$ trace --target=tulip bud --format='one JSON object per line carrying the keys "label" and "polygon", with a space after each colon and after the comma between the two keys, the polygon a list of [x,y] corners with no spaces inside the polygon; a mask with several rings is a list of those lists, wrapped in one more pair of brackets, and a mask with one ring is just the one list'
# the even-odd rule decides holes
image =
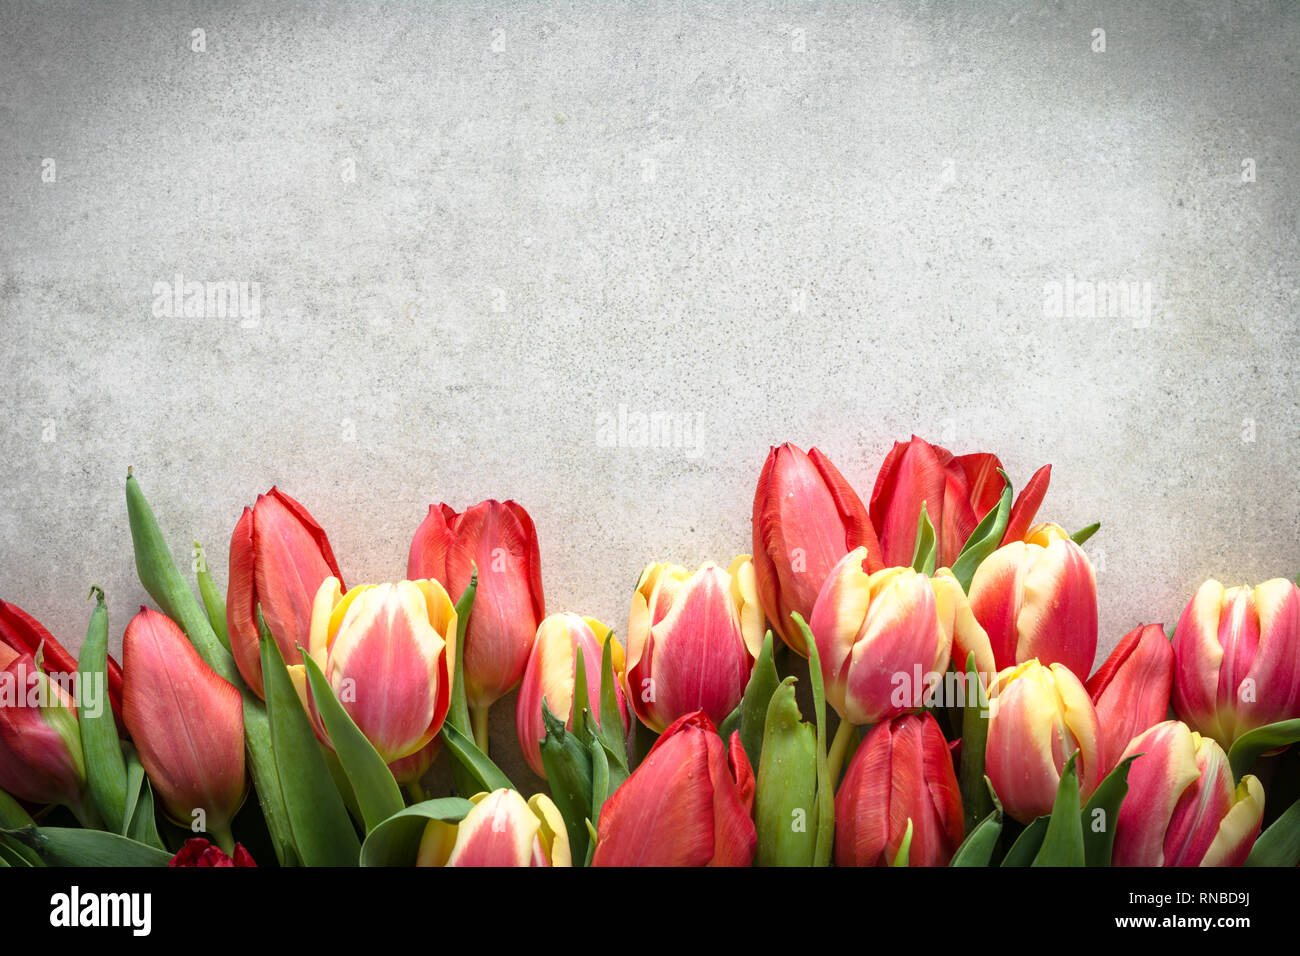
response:
{"label": "tulip bud", "polygon": [[643,571],[634,594],[629,622],[626,676],[632,706],[643,723],[658,733],[684,715],[700,709],[715,723],[721,723],[740,702],[763,639],[763,615],[757,600],[753,566],[747,554],[735,558],[727,572],[708,562],[693,574],[678,565],[651,564]]}
{"label": "tulip bud", "polygon": [[1101,730],[1103,763],[1107,772],[1117,764],[1120,755],[1132,739],[1167,718],[1173,675],[1173,650],[1160,624],[1138,626],[1124,637],[1104,663],[1085,685],[1096,711]]}
{"label": "tulip bud", "polygon": [[196,822],[228,845],[229,825],[245,796],[245,753],[242,703],[239,691],[205,663],[177,625],[161,613],[143,607],[126,628],[123,640],[124,685],[123,696],[124,720],[139,751],[140,759],[170,818],[187,827]]}
{"label": "tulip bud", "polygon": [[[981,519],[998,504],[1005,483],[998,473],[1003,466],[996,456],[985,453],[957,456],[914,435],[907,443],[896,442],[878,472],[870,503],[870,518],[879,536],[885,566],[908,566],[912,562],[921,507],[924,503],[936,536],[936,562],[941,566],[952,566]],[[1014,502],[1003,541],[1015,540],[1028,527],[1045,494],[1050,476],[1050,466],[1041,467]]]}
{"label": "tulip bud", "polygon": [[418,853],[417,866],[477,867],[566,867],[572,865],[568,837],[561,815],[549,797],[539,793],[526,801],[516,790],[499,789],[490,793],[479,793],[470,799],[476,805],[458,824],[433,820],[426,828]]}
{"label": "tulip bud", "polygon": [[1032,659],[1063,664],[1083,680],[1090,673],[1096,652],[1098,623],[1096,585],[1092,565],[1083,550],[1068,538],[1057,538],[1044,528],[1035,540],[1053,539],[1046,544],[1017,541],[1002,546],[979,565],[970,584],[969,597],[971,610],[987,636],[987,650],[975,650],[977,658],[991,654],[996,669],[1005,669]]}
{"label": "tulip bud", "polygon": [[961,796],[948,745],[935,719],[927,713],[903,715],[874,725],[856,751],[835,798],[835,860],[837,866],[891,866],[898,856],[910,821],[912,829],[908,866],[947,866],[963,839],[965,830]]}
{"label": "tulip bud", "polygon": [[342,578],[325,532],[299,502],[273,487],[266,495],[259,495],[253,508],[245,508],[232,535],[229,556],[229,582],[226,612],[230,649],[242,677],[259,697],[264,697],[257,612],[259,607],[287,665],[300,664],[299,645],[307,647],[314,598],[322,582],[329,577]]}
{"label": "tulip bud", "polygon": [[947,569],[942,569],[931,579],[909,568],[888,568],[867,574],[865,549],[858,548],[844,557],[832,570],[815,605],[809,627],[817,644],[827,700],[842,718],[855,725],[871,724],[922,707],[928,682],[941,678],[948,666],[955,631],[974,626],[959,585]]}
{"label": "tulip bud", "polygon": [[59,684],[42,671],[30,654],[17,652],[6,643],[0,643],[0,789],[20,799],[37,804],[58,803],[70,806],[80,817],[86,802],[86,770],[75,705]]}
{"label": "tulip bud", "polygon": [[1235,788],[1228,758],[1217,741],[1193,732],[1184,723],[1170,719],[1152,727],[1131,741],[1120,759],[1139,754],[1128,771],[1128,788],[1116,820],[1112,863],[1117,866],[1241,866],[1258,836],[1264,810],[1264,791],[1258,780],[1248,773]]}
{"label": "tulip bud", "polygon": [[1278,577],[1252,588],[1236,587],[1225,590],[1217,580],[1205,581],[1187,606],[1178,622],[1173,640],[1174,664],[1173,703],[1175,713],[1195,731],[1213,737],[1227,748],[1244,733],[1267,724],[1300,717],[1300,587]]}
{"label": "tulip bud", "polygon": [[817,837],[816,813],[817,755],[816,727],[803,721],[795,698],[794,677],[787,677],[776,689],[769,703],[764,723],[762,749],[757,777],[754,814],[757,833],[756,866],[814,866]]}
{"label": "tulip bud", "polygon": [[458,514],[445,504],[430,507],[428,515],[416,532],[409,553],[408,578],[439,580],[457,601],[477,570],[477,589],[466,632],[462,664],[469,707],[482,710],[514,688],[522,678],[538,626],[545,616],[538,541],[533,522],[524,508],[512,501],[487,500]]}
{"label": "tulip bud", "polygon": [[[406,779],[416,779],[429,764],[401,762],[426,750],[440,730],[449,708],[454,669],[457,612],[440,582],[428,580],[357,586],[343,594],[337,579],[329,578],[319,588],[312,617],[310,652],[342,706],[384,760]],[[435,750],[424,755],[431,760]]]}
{"label": "tulip bud", "polygon": [[755,787],[754,775],[736,731],[725,745],[706,715],[699,711],[683,716],[668,727],[639,766],[609,798],[601,812],[592,866],[750,866],[758,842],[752,816]]}
{"label": "tulip bud", "polygon": [[[569,613],[549,615],[540,625],[519,692],[516,707],[516,726],[520,747],[530,767],[540,776],[546,777],[539,745],[546,735],[542,717],[544,701],[556,717],[572,729],[576,654],[582,653],[587,696],[591,706],[591,718],[600,726],[599,705],[604,644],[611,639],[611,630],[601,622]],[[628,729],[629,719],[622,687],[624,656],[622,646],[614,639],[611,649],[616,697],[623,720],[623,733]]]}
{"label": "tulip bud", "polygon": [[807,453],[788,443],[771,449],[759,479],[753,505],[752,526],[756,585],[761,605],[772,628],[797,654],[808,656],[801,632],[790,619],[793,611],[808,619],[826,576],[845,553],[862,546],[867,550],[871,571],[881,567],[879,543],[863,503],[833,464],[815,447]]}
{"label": "tulip bud", "polygon": [[1024,824],[1051,812],[1064,766],[1071,754],[1077,754],[1076,766],[1082,800],[1086,801],[1099,784],[1104,773],[1099,722],[1091,702],[1079,678],[1061,664],[1044,665],[1034,659],[1000,672],[990,684],[986,771],[1008,814]]}

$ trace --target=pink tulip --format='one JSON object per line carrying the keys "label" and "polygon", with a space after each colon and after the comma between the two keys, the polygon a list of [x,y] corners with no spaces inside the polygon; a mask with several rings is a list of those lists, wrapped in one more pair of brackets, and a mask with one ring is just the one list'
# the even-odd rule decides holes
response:
{"label": "pink tulip", "polygon": [[753,566],[747,554],[736,558],[727,572],[708,562],[693,574],[678,565],[653,563],[643,571],[633,598],[628,630],[626,679],[633,708],[644,724],[658,732],[688,713],[702,709],[714,723],[721,723],[740,702],[763,639],[763,615],[757,601]]}
{"label": "pink tulip", "polygon": [[1139,754],[1128,771],[1128,790],[1117,816],[1112,861],[1117,866],[1240,866],[1248,855],[1260,830],[1264,807],[1264,791],[1256,777],[1247,774],[1235,788],[1226,754],[1216,741],[1193,732],[1182,722],[1171,720],[1157,724],[1130,742],[1120,759]]}
{"label": "pink tulip", "polygon": [[861,546],[867,550],[871,571],[881,567],[880,547],[863,503],[833,464],[815,447],[807,453],[788,443],[771,449],[759,479],[753,505],[752,524],[754,565],[759,599],[772,629],[798,654],[808,656],[801,632],[790,619],[793,611],[808,619],[826,576],[846,553]]}
{"label": "pink tulip", "polygon": [[15,797],[36,804],[60,803],[69,806],[81,817],[86,809],[86,772],[75,704],[61,686],[38,667],[32,655],[15,651],[7,644],[0,641],[0,788]]}
{"label": "pink tulip", "polygon": [[1124,637],[1104,663],[1085,685],[1096,710],[1101,729],[1103,759],[1107,772],[1114,767],[1129,741],[1167,717],[1173,676],[1173,650],[1160,624],[1138,626]]}
{"label": "pink tulip", "polygon": [[459,824],[432,820],[427,827],[419,849],[417,865],[457,867],[566,867],[572,865],[569,841],[562,817],[549,797],[539,793],[526,801],[516,790],[500,789],[490,793],[481,793],[471,798],[475,806]]}
{"label": "pink tulip", "polygon": [[1205,581],[1185,609],[1177,625],[1173,641],[1174,663],[1173,702],[1175,713],[1194,730],[1217,739],[1225,748],[1249,730],[1274,722],[1300,717],[1300,587],[1280,577],[1254,587],[1225,588],[1216,580]]}

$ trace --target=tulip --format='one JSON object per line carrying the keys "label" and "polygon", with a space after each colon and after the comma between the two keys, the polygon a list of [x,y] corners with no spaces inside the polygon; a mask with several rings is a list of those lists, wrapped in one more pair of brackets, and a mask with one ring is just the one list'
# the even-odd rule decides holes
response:
{"label": "tulip", "polygon": [[1130,740],[1167,718],[1173,676],[1174,652],[1160,624],[1138,626],[1124,637],[1104,663],[1085,685],[1096,711],[1102,734],[1102,756],[1107,772],[1114,767]]}
{"label": "tulip", "polygon": [[[977,525],[998,503],[1005,483],[997,471],[1003,467],[996,456],[984,453],[955,456],[942,447],[931,444],[913,435],[908,443],[896,442],[880,468],[872,493],[869,514],[879,536],[885,566],[906,566],[912,563],[922,503],[936,533],[936,562],[942,566],[952,566]],[[1044,497],[1050,478],[1050,465],[1045,465],[1034,474],[1013,504],[1003,542],[1018,540],[1033,518]]]}
{"label": "tulip", "polygon": [[725,571],[708,562],[693,574],[678,565],[652,563],[642,572],[633,598],[628,630],[626,679],[633,708],[642,722],[658,733],[683,715],[702,709],[715,724],[721,723],[740,702],[763,641],[763,613],[757,601],[753,565],[748,555],[741,555]]}
{"label": "tulip", "polygon": [[1076,767],[1082,800],[1087,801],[1104,775],[1100,727],[1095,710],[1081,682],[1069,669],[1058,663],[1047,665],[1031,660],[1000,672],[989,686],[989,716],[985,769],[1008,814],[1024,824],[1051,812],[1064,766],[1072,754],[1077,754]]}
{"label": "tulip", "polygon": [[226,613],[231,653],[243,678],[259,697],[264,697],[257,612],[259,607],[287,665],[300,664],[299,646],[308,646],[314,597],[323,581],[329,577],[342,578],[325,532],[299,502],[273,487],[266,495],[259,495],[253,508],[245,508],[232,535],[229,556],[229,582]]}
{"label": "tulip", "polygon": [[1096,652],[1098,626],[1096,584],[1092,565],[1083,550],[1055,526],[1038,526],[1030,542],[1018,541],[1003,545],[977,567],[969,591],[970,608],[988,639],[970,648],[958,641],[958,651],[963,660],[968,652],[974,652],[981,670],[1002,670],[1035,658],[1045,664],[1062,663],[1083,680],[1090,673]]}
{"label": "tulip", "polygon": [[487,500],[459,514],[445,504],[430,507],[428,515],[416,531],[409,551],[408,578],[440,581],[455,601],[459,599],[476,570],[478,577],[476,593],[465,636],[463,671],[466,695],[480,748],[487,750],[487,711],[492,703],[512,690],[523,676],[538,627],[545,616],[538,541],[532,520],[523,507],[512,501]]}
{"label": "tulip", "polygon": [[170,868],[207,868],[256,867],[256,863],[243,845],[235,843],[232,854],[228,856],[225,852],[205,839],[196,837],[189,839],[167,864]]}
{"label": "tulip", "polygon": [[418,779],[437,749],[426,750],[439,732],[449,709],[454,669],[457,614],[441,583],[427,580],[356,586],[344,593],[337,578],[328,578],[320,587],[314,603],[309,650],[344,709],[402,782]]}
{"label": "tulip", "polygon": [[1168,720],[1155,725],[1130,742],[1121,759],[1140,754],[1128,770],[1128,788],[1116,820],[1112,863],[1118,866],[1239,866],[1245,861],[1259,833],[1264,809],[1264,791],[1258,780],[1248,773],[1235,788],[1230,766],[1223,748],[1213,738],[1203,737],[1178,720]]}
{"label": "tulip", "polygon": [[1251,729],[1300,716],[1300,587],[1279,577],[1252,588],[1236,587],[1225,590],[1217,580],[1206,581],[1188,604],[1177,625],[1173,641],[1174,663],[1173,700],[1174,712],[1194,730],[1217,739],[1225,748]]}
{"label": "tulip", "polygon": [[234,850],[229,826],[246,793],[243,711],[240,692],[205,663],[177,625],[162,613],[143,607],[126,628],[123,640],[124,681],[123,696],[124,720],[139,751],[140,759],[170,818],[186,826],[199,821],[228,852]]}
{"label": "tulip", "polygon": [[947,741],[934,718],[927,713],[904,715],[874,726],[856,751],[835,798],[835,860],[837,866],[890,866],[898,857],[910,820],[912,830],[908,866],[947,866],[963,839],[965,832],[962,801]]}
{"label": "tulip", "polygon": [[707,716],[699,711],[679,717],[660,737],[642,763],[607,801],[600,814],[592,866],[750,866],[758,843],[752,816],[755,780],[737,730],[725,745]]}
{"label": "tulip", "polygon": [[[543,724],[543,700],[553,714],[571,729],[573,724],[572,706],[575,688],[575,663],[577,654],[582,653],[587,696],[593,721],[600,725],[599,707],[604,644],[611,640],[611,630],[601,622],[571,613],[549,615],[539,626],[534,645],[520,688],[516,708],[516,723],[519,745],[530,767],[541,777],[546,777],[539,746],[546,733]],[[614,691],[623,722],[624,734],[630,725],[623,688],[624,654],[621,645],[614,639],[610,649],[614,674]]]}
{"label": "tulip", "polygon": [[815,447],[807,453],[788,443],[771,449],[759,479],[753,505],[752,524],[754,565],[760,603],[772,628],[797,654],[808,656],[802,634],[790,619],[793,611],[808,619],[827,574],[846,553],[861,546],[868,550],[871,571],[881,567],[880,547],[864,504],[832,463]]}
{"label": "tulip", "polygon": [[457,824],[434,820],[427,825],[418,853],[417,866],[476,867],[567,867],[572,865],[569,841],[562,817],[554,803],[545,794],[537,794],[526,801],[517,790],[499,789],[490,793],[480,793],[470,798],[475,807]]}
{"label": "tulip", "polygon": [[38,667],[31,654],[15,652],[7,643],[0,643],[0,789],[20,799],[36,804],[59,803],[68,806],[84,822],[91,826],[93,814],[86,792],[86,771],[75,704],[59,684]]}

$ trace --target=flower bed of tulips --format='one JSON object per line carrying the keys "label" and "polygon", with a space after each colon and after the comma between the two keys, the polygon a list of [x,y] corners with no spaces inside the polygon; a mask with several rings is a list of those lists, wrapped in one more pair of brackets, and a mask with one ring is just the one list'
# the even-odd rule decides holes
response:
{"label": "flower bed of tulips", "polygon": [[[915,437],[888,453],[867,503],[818,449],[773,448],[756,481],[750,553],[695,569],[651,562],[636,581],[624,636],[582,614],[545,607],[538,537],[525,508],[487,500],[460,512],[434,505],[412,539],[406,581],[347,586],[325,533],[302,504],[273,487],[234,523],[224,599],[199,554],[194,588],[179,567],[136,478],[127,474],[126,499],[137,573],[156,607],[142,607],[124,629],[120,667],[108,652],[108,606],[100,589],[77,659],[17,605],[0,600],[0,866],[186,866],[687,866],[1298,865],[1300,857],[1300,685],[1300,587],[1280,577],[1250,588],[1201,583],[1173,627],[1139,623],[1094,672],[1098,638],[1096,578],[1082,544],[1098,527],[1071,532],[1038,518],[1051,471],[1043,466],[1018,493],[993,454],[955,455]],[[521,794],[488,752],[488,709],[515,689],[517,746],[547,792]],[[432,795],[424,787],[431,775],[448,782]]]}

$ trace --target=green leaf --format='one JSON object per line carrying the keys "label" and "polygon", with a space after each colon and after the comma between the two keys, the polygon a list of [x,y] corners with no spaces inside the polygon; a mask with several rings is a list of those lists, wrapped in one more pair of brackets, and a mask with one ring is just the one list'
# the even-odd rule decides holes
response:
{"label": "green leaf", "polygon": [[125,759],[128,793],[126,821],[121,835],[161,850],[166,848],[158,832],[152,787],[135,750],[130,749]]}
{"label": "green leaf", "polygon": [[1036,866],[1055,866],[1082,867],[1085,863],[1085,858],[1078,778],[1076,768],[1077,752],[1069,757],[1060,777],[1057,793],[1042,844],[1031,865]]}
{"label": "green leaf", "polygon": [[[754,665],[739,708],[739,727],[742,745],[753,768],[759,766],[763,747],[765,730],[770,703],[780,681],[774,662],[774,645],[772,631],[767,630],[759,656]],[[730,737],[726,734],[724,740]]]}
{"label": "green leaf", "polygon": [[834,787],[830,779],[827,755],[826,724],[826,711],[824,685],[816,643],[807,624],[798,612],[791,612],[791,618],[802,633],[809,655],[809,673],[812,686],[817,737],[817,796],[816,841],[813,865],[819,867],[829,866],[834,846]]}
{"label": "green leaf", "polygon": [[961,844],[950,863],[950,867],[988,867],[1002,832],[1002,814],[1000,808],[995,808],[982,820],[975,827]]}
{"label": "green leaf", "polygon": [[351,786],[367,832],[402,809],[405,803],[397,783],[383,758],[360,730],[337,698],[315,660],[303,651],[302,656],[313,702],[329,736],[330,741]]}
{"label": "green leaf", "polygon": [[[109,699],[107,668],[108,615],[102,589],[93,586],[90,593],[96,597],[96,605],[91,614],[86,637],[79,653],[78,676],[81,692],[77,694],[78,723],[90,795],[107,828],[115,832],[122,832],[126,822],[125,811],[127,776],[113,711]],[[87,707],[90,696],[96,697],[97,707]],[[94,688],[94,694],[86,694],[86,688]]]}
{"label": "green leaf", "polygon": [[589,708],[589,701],[585,670],[585,655],[580,652],[574,654],[574,686],[570,712],[572,716],[572,732],[580,741],[587,738],[587,724]]}
{"label": "green leaf", "polygon": [[1000,546],[1008,524],[1012,505],[1012,485],[1005,471],[997,469],[1005,482],[997,506],[991,509],[978,524],[966,542],[951,568],[953,574],[964,590],[968,592],[975,572],[979,565]]}
{"label": "green leaf", "polygon": [[[14,797],[0,789],[0,831],[36,826],[34,820]],[[8,846],[9,852],[21,858],[27,865],[44,866],[43,861],[31,848],[12,842]]]}
{"label": "green leaf", "polygon": [[902,839],[899,850],[891,864],[892,867],[897,867],[905,868],[909,866],[910,854],[910,846],[913,836],[913,822],[911,817],[909,817],[903,839]]}
{"label": "green leaf", "polygon": [[[1116,822],[1120,806],[1128,790],[1127,778],[1132,762],[1142,754],[1135,754],[1126,758],[1107,775],[1089,800],[1082,813],[1081,817],[1086,865],[1092,867],[1110,866]],[[1099,822],[1102,829],[1096,829]]]}
{"label": "green leaf", "polygon": [[627,737],[622,714],[618,704],[617,689],[617,679],[614,672],[612,645],[615,639],[611,631],[604,642],[602,654],[598,736],[605,749],[625,778],[629,769],[627,750]]}
{"label": "green leaf", "polygon": [[360,850],[360,865],[368,867],[390,867],[411,866],[416,862],[420,842],[430,820],[455,823],[463,819],[475,805],[468,800],[456,796],[424,801],[403,809],[377,824],[368,834]]}
{"label": "green leaf", "polygon": [[1265,725],[1243,734],[1233,742],[1228,752],[1229,761],[1234,775],[1234,783],[1238,783],[1251,769],[1258,758],[1269,751],[1287,746],[1300,740],[1300,718]]}
{"label": "green leaf", "polygon": [[812,866],[816,851],[817,740],[814,726],[803,721],[795,696],[795,677],[786,677],[771,695],[756,782],[754,813],[758,841],[755,864],[759,866]]}
{"label": "green leaf", "polygon": [[361,845],[343,800],[335,786],[314,731],[290,678],[278,646],[266,627],[259,608],[262,671],[269,715],[272,746],[297,856],[306,866],[356,866]]}
{"label": "green leaf", "polygon": [[229,652],[230,648],[226,610],[225,604],[208,568],[203,550],[199,542],[194,540],[194,550],[196,577],[202,602],[207,619],[222,646]]}
{"label": "green leaf", "polygon": [[1297,800],[1258,837],[1244,865],[1293,868],[1300,864],[1300,800]]}
{"label": "green leaf", "polygon": [[1101,522],[1095,522],[1070,535],[1071,540],[1078,545],[1082,545],[1094,535],[1101,527]]}
{"label": "green leaf", "polygon": [[923,501],[918,521],[918,526],[916,535],[914,553],[911,566],[915,571],[929,576],[933,575],[936,565],[936,538],[935,531],[927,513],[926,503]]}
{"label": "green leaf", "polygon": [[468,777],[469,797],[481,792],[491,792],[502,788],[517,789],[507,776],[478,748],[470,737],[449,723],[444,723],[442,730],[443,738],[449,752]]}
{"label": "green leaf", "polygon": [[465,638],[470,615],[475,598],[477,587],[477,570],[472,567],[471,581],[455,605],[457,617],[456,649],[454,676],[451,699],[446,721],[464,736],[472,737],[472,731],[465,688],[463,662]]}
{"label": "green leaf", "polygon": [[589,740],[588,750],[590,754],[592,773],[592,798],[588,816],[589,820],[598,823],[601,810],[611,792],[610,785],[611,779],[608,755],[601,741],[593,734]]}
{"label": "green leaf", "polygon": [[539,746],[541,756],[552,798],[564,821],[569,837],[573,860],[585,860],[589,844],[586,821],[593,805],[593,780],[592,757],[575,736],[566,730],[564,722],[554,715],[543,699],[543,720],[545,735]]}
{"label": "green leaf", "polygon": [[[989,714],[989,701],[977,671],[973,652],[967,655],[962,712],[962,744],[958,770],[959,785],[962,796],[966,831],[971,832],[977,822],[985,818],[994,807],[985,775],[985,761]],[[972,693],[975,699],[972,707]]]}
{"label": "green leaf", "polygon": [[1001,864],[1002,867],[1029,867],[1037,855],[1043,843],[1050,817],[1040,816],[1032,821],[1021,833],[1005,856]]}
{"label": "green leaf", "polygon": [[3,835],[34,850],[48,866],[110,867],[166,867],[171,858],[171,854],[116,834],[105,831],[79,828],[47,827],[30,827],[0,830]]}

